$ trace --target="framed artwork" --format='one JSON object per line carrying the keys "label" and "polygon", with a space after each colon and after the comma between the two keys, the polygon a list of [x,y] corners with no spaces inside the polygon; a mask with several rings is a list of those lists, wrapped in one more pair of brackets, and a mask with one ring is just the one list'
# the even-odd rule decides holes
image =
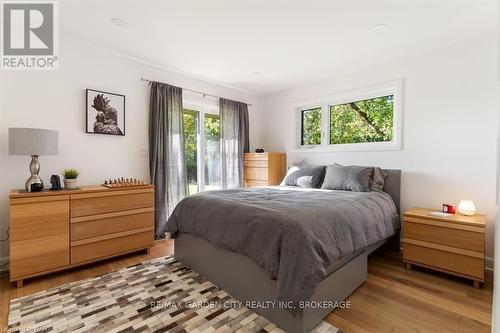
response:
{"label": "framed artwork", "polygon": [[125,136],[125,96],[118,94],[90,89],[86,89],[86,133]]}

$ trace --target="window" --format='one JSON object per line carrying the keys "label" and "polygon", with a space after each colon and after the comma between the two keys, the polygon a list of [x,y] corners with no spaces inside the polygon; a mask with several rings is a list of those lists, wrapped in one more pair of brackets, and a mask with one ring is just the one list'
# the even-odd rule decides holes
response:
{"label": "window", "polygon": [[198,111],[185,109],[183,113],[184,140],[185,152],[185,157],[187,172],[188,190],[188,194],[193,194],[198,192],[198,144],[199,122]]}
{"label": "window", "polygon": [[349,151],[372,150],[388,150],[401,148],[401,81],[393,81],[366,89],[348,92],[325,98],[307,101],[297,106],[298,120],[298,127],[297,147],[301,149],[306,148],[310,151]]}
{"label": "window", "polygon": [[315,108],[311,109],[301,110],[301,145],[304,146],[313,145],[317,145],[321,144],[321,108]]}
{"label": "window", "polygon": [[220,144],[220,120],[219,115],[209,114],[205,114],[204,125],[204,141],[205,177],[204,186],[205,190],[209,190],[220,189],[221,185],[220,181],[221,179],[221,167]]}
{"label": "window", "polygon": [[193,194],[201,191],[208,190],[220,189],[221,184],[220,179],[221,168],[220,149],[220,121],[219,116],[214,110],[210,110],[211,113],[200,108],[200,110],[184,109],[183,117],[184,133],[185,156],[187,172],[188,190],[188,194]]}
{"label": "window", "polygon": [[330,106],[330,144],[349,144],[373,142],[388,142],[392,141],[393,135],[393,105],[394,95],[389,95],[380,97],[363,100]]}

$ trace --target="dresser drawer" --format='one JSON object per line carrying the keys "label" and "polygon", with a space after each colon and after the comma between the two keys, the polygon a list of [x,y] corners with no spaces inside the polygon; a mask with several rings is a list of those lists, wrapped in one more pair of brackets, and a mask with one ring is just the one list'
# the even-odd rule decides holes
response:
{"label": "dresser drawer", "polygon": [[152,245],[154,240],[153,232],[152,230],[139,233],[127,235],[122,237],[113,238],[95,242],[72,246],[71,251],[71,264],[77,264],[91,261],[102,258],[113,256],[119,254],[126,253],[131,251],[149,247]]}
{"label": "dresser drawer", "polygon": [[264,161],[268,161],[268,154],[266,153],[247,153],[245,154],[244,155],[244,159],[245,161],[250,160]]}
{"label": "dresser drawer", "polygon": [[483,258],[476,257],[442,250],[403,242],[403,254],[404,260],[429,266],[433,268],[442,269],[483,280],[484,278],[484,262]]}
{"label": "dresser drawer", "polygon": [[[470,230],[475,230],[474,227],[462,226],[447,227],[444,222],[439,225],[435,225],[439,222],[435,222],[422,220],[418,220],[418,222],[412,222],[406,219],[403,226],[404,230],[404,238],[419,240],[448,246],[483,253],[485,248],[484,239],[484,233],[473,231]],[[484,228],[476,228],[479,230],[484,231]]]}
{"label": "dresser drawer", "polygon": [[266,159],[265,161],[261,160],[245,160],[244,162],[244,166],[247,167],[253,167],[264,168],[268,168],[268,162]]}
{"label": "dresser drawer", "polygon": [[258,168],[248,167],[244,169],[244,178],[247,179],[257,180],[262,181],[266,181],[267,183],[268,177],[268,169],[266,168]]}
{"label": "dresser drawer", "polygon": [[144,208],[154,207],[154,193],[150,190],[128,190],[124,191],[117,191],[95,194],[76,194],[71,196],[71,217],[76,217],[100,214]]}
{"label": "dresser drawer", "polygon": [[262,181],[247,179],[245,179],[244,184],[245,182],[245,187],[250,187],[263,186],[267,186],[268,184],[268,182],[266,181]]}
{"label": "dresser drawer", "polygon": [[94,216],[75,218],[71,219],[71,240],[74,241],[127,231],[149,227],[153,229],[154,213],[153,208],[148,208],[129,211],[125,211],[117,213],[105,214]]}

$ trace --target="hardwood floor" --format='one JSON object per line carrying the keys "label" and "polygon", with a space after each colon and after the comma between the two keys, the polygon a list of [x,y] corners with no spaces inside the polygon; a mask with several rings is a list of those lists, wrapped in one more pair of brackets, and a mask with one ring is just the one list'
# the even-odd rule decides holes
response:
{"label": "hardwood floor", "polygon": [[[348,298],[351,304],[350,309],[338,309],[331,313],[326,320],[346,333],[355,332],[490,332],[492,300],[492,274],[487,274],[484,289],[475,289],[469,281],[422,269],[407,271],[397,255],[389,253],[376,253],[369,258],[368,280]],[[168,241],[156,242],[149,254],[143,253],[134,254],[78,268],[65,272],[28,280],[23,288],[18,289],[9,283],[7,275],[0,279],[0,332],[6,331],[9,304],[9,300],[66,283],[91,277],[132,265],[149,259],[173,254],[173,241]]]}

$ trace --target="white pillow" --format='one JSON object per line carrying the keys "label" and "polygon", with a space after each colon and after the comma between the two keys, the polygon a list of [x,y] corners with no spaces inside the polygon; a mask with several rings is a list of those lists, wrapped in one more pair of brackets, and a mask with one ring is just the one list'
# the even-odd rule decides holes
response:
{"label": "white pillow", "polygon": [[287,176],[288,176],[294,172],[299,170],[301,168],[297,166],[290,166],[285,176],[279,186],[286,186],[285,179],[286,181]]}

